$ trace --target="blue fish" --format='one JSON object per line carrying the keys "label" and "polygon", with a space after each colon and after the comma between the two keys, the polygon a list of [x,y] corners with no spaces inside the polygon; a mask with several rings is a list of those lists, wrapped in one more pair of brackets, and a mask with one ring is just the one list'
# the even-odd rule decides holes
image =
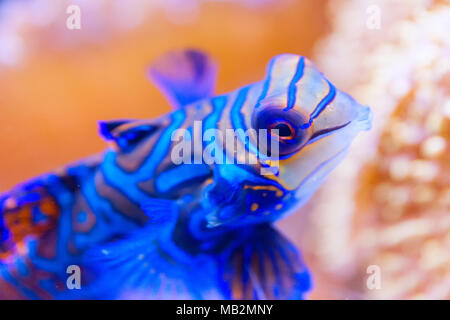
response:
{"label": "blue fish", "polygon": [[205,54],[195,50],[173,51],[157,59],[149,70],[149,77],[164,93],[174,107],[173,111],[156,119],[99,121],[99,133],[109,144],[107,151],[24,183],[0,197],[0,298],[63,299],[302,299],[311,288],[311,276],[296,247],[272,226],[275,221],[293,212],[311,196],[343,158],[359,132],[371,128],[371,111],[332,85],[308,58],[292,54],[282,54],[271,59],[264,79],[224,95],[214,95],[216,64]]}

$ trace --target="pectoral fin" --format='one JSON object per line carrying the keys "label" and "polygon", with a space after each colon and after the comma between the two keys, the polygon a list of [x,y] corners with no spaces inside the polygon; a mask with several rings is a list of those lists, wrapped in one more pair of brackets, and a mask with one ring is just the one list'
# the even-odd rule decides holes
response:
{"label": "pectoral fin", "polygon": [[222,268],[220,275],[226,297],[230,299],[302,299],[304,295],[311,287],[311,280],[308,270],[302,261],[299,253],[295,247],[275,229],[269,225],[263,225],[255,226],[234,232],[228,238],[229,243],[221,255],[220,264]]}

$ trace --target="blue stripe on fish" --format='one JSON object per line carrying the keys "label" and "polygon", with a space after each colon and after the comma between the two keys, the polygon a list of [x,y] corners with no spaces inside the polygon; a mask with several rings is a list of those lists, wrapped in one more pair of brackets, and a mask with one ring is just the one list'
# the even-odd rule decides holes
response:
{"label": "blue stripe on fish", "polygon": [[270,85],[272,76],[271,75],[274,64],[275,63],[275,59],[272,59],[269,64],[267,71],[267,78],[265,82],[264,83],[262,91],[260,96],[255,106],[255,108],[258,108],[260,106],[260,102],[265,98],[268,92]]}
{"label": "blue stripe on fish", "polygon": [[[247,98],[248,93],[251,87],[243,87],[239,92],[232,108],[230,112],[230,116],[233,128],[234,129],[241,129],[245,132],[247,128],[241,112],[241,109],[245,102]],[[239,138],[247,151],[254,153],[255,155],[259,155],[259,152],[256,146],[250,141],[246,141],[245,137],[239,134]]]}
{"label": "blue stripe on fish", "polygon": [[[202,131],[204,134],[207,130],[214,129],[218,129],[218,124],[221,120],[222,114],[228,102],[227,96],[217,96],[210,100],[212,107],[212,111],[204,120],[202,124]],[[208,141],[203,141],[203,146],[204,148],[208,145]],[[223,157],[225,157],[225,150],[223,150]],[[223,160],[225,158],[222,158],[222,162]],[[215,155],[216,157],[219,155]]]}
{"label": "blue stripe on fish", "polygon": [[[211,99],[212,111],[204,120],[202,124],[203,128],[202,129],[203,133],[210,129],[217,129],[219,121],[220,121],[222,114],[222,113],[226,106],[228,101],[227,96],[219,96]],[[203,146],[206,147],[207,143],[206,141],[203,141]]]}
{"label": "blue stripe on fish", "polygon": [[327,95],[321,100],[312,113],[311,113],[309,122],[305,124],[300,127],[301,129],[305,129],[310,127],[314,119],[319,116],[322,111],[333,101],[336,95],[336,90],[332,83],[328,80],[326,80],[329,86],[329,91]]}
{"label": "blue stripe on fish", "polygon": [[304,57],[301,57],[297,65],[296,71],[289,86],[288,91],[288,100],[287,105],[284,111],[291,109],[295,106],[297,90],[297,84],[303,76],[304,72]]}
{"label": "blue stripe on fish", "polygon": [[163,133],[159,139],[158,142],[153,149],[148,159],[144,163],[138,171],[144,176],[144,180],[150,179],[154,176],[156,169],[161,162],[167,155],[170,149],[171,141],[171,136],[174,130],[178,129],[182,125],[186,118],[186,113],[184,109],[180,109],[172,113],[171,116],[172,122]]}
{"label": "blue stripe on fish", "polygon": [[158,192],[167,192],[181,185],[185,182],[190,181],[194,179],[201,178],[205,177],[211,174],[209,166],[202,164],[192,164],[188,165],[180,165],[162,173],[156,178],[155,185]]}
{"label": "blue stripe on fish", "polygon": [[117,155],[111,152],[106,154],[104,163],[102,165],[102,170],[105,178],[111,186],[118,190],[129,198],[133,203],[139,203],[140,199],[144,198],[148,195],[138,187],[138,183],[149,180],[154,176],[156,169],[167,154],[170,148],[171,142],[171,136],[172,132],[180,127],[183,123],[186,117],[185,109],[179,109],[171,114],[172,121],[171,124],[167,127],[144,163],[137,171],[129,175],[118,166],[109,164],[112,162],[116,162],[116,157]]}
{"label": "blue stripe on fish", "polygon": [[230,116],[232,123],[234,129],[241,129],[246,130],[243,118],[242,119],[241,109],[245,102],[247,98],[247,95],[249,91],[250,87],[246,87],[242,88],[238,93],[230,112]]}
{"label": "blue stripe on fish", "polygon": [[209,129],[212,129],[217,128],[217,124],[219,121],[221,117],[223,111],[227,103],[227,97],[225,96],[219,96],[212,99],[211,100],[211,104],[213,108],[212,112],[211,112],[203,122],[203,132],[204,132]]}

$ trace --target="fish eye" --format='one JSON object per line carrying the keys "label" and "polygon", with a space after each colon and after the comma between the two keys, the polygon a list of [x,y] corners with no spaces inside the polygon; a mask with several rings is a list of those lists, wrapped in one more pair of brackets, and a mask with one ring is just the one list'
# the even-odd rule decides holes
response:
{"label": "fish eye", "polygon": [[[279,154],[282,156],[286,156],[294,153],[301,149],[311,137],[312,127],[310,127],[303,129],[304,124],[308,122],[309,118],[305,113],[305,115],[295,110],[291,110],[285,111],[283,107],[277,106],[270,106],[258,111],[253,117],[253,127],[258,130],[261,129],[268,129],[267,154],[270,155],[271,137],[276,137],[279,142]],[[273,130],[277,130],[279,132],[274,132]]]}
{"label": "fish eye", "polygon": [[279,121],[269,125],[269,128],[268,128],[270,132],[273,132],[272,130],[278,130],[278,134],[279,139],[284,140],[290,140],[294,138],[295,138],[296,132],[296,131],[289,122],[285,121]]}

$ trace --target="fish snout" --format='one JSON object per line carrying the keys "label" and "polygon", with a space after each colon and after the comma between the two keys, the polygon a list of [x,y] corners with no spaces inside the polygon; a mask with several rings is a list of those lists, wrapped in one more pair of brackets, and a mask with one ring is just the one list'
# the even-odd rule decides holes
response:
{"label": "fish snout", "polygon": [[361,130],[366,131],[370,130],[372,126],[372,120],[373,114],[369,106],[360,106],[362,107],[358,109],[356,120]]}

